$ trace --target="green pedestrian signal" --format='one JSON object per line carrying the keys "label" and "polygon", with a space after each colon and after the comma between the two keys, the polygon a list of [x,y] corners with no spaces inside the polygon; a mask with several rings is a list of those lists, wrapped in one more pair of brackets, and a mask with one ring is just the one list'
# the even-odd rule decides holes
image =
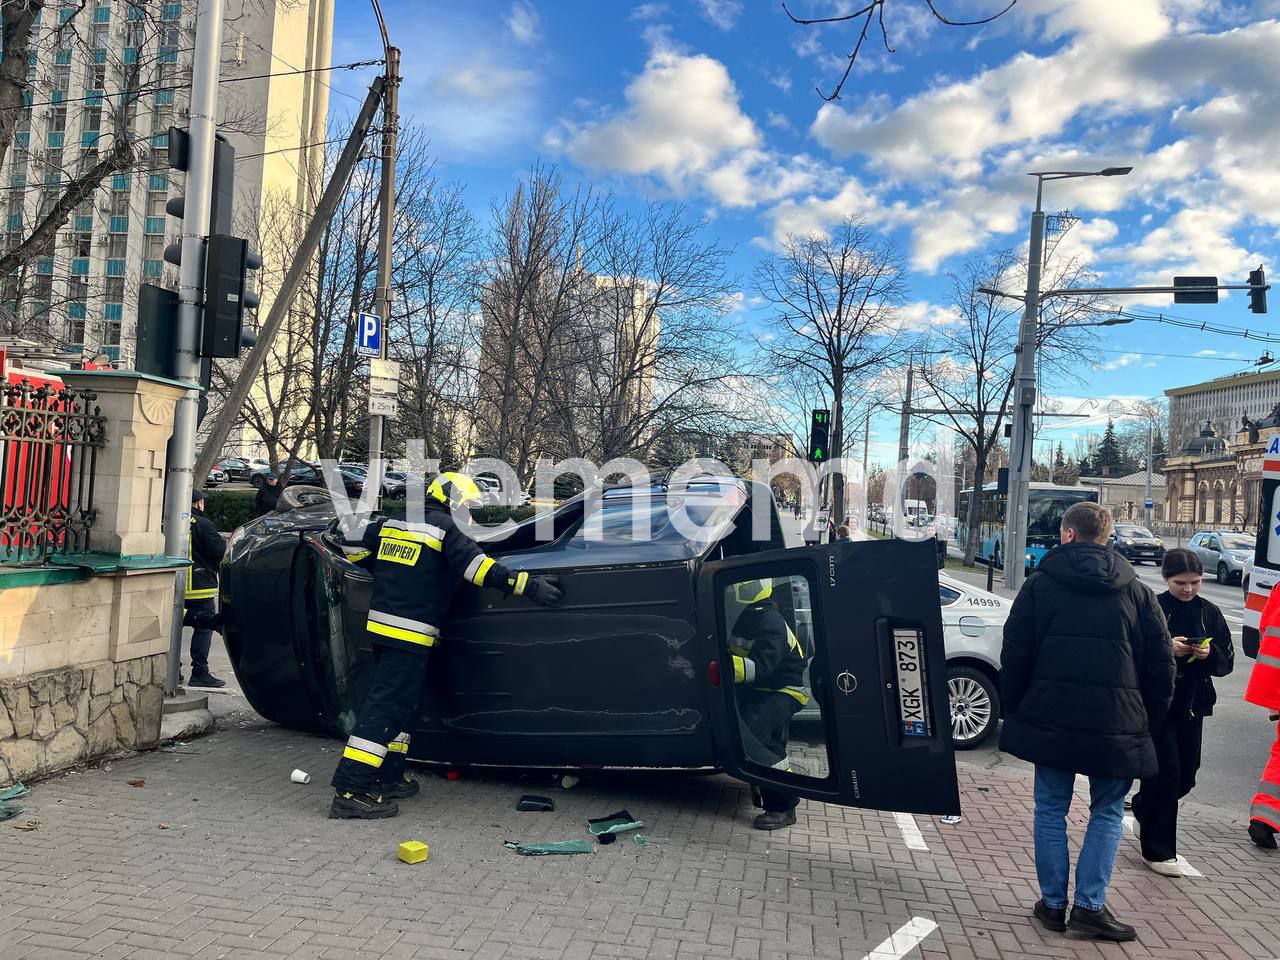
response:
{"label": "green pedestrian signal", "polygon": [[814,462],[822,462],[828,458],[829,444],[830,410],[813,410],[811,418],[811,429],[809,445],[809,459]]}

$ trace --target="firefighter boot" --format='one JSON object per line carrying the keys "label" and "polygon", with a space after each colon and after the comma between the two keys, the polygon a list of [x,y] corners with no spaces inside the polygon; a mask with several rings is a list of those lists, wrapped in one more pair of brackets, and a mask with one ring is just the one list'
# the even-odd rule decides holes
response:
{"label": "firefighter boot", "polygon": [[328,816],[332,819],[363,819],[367,820],[393,817],[398,814],[398,807],[395,802],[382,795],[339,790],[334,796]]}
{"label": "firefighter boot", "polygon": [[380,784],[378,788],[384,798],[394,800],[405,799],[415,796],[420,790],[420,782],[405,771],[400,778],[384,784]]}

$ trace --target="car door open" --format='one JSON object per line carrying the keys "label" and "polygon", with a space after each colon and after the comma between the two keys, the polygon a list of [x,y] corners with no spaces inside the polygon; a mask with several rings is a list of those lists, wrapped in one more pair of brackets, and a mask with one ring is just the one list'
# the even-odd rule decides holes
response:
{"label": "car door open", "polygon": [[[699,577],[699,621],[709,635],[709,667],[718,755],[726,772],[760,786],[845,805],[926,814],[959,813],[934,544],[892,539],[773,551],[703,564]],[[817,705],[819,717],[800,723],[791,719],[802,707]]]}

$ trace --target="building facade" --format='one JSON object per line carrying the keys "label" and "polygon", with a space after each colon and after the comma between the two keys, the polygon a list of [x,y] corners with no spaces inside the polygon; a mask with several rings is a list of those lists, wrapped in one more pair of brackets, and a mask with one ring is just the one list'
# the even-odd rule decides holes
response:
{"label": "building facade", "polygon": [[1169,450],[1177,451],[1196,438],[1208,421],[1218,438],[1233,437],[1240,427],[1243,414],[1254,417],[1265,416],[1280,404],[1280,370],[1235,374],[1188,386],[1165,390],[1169,403]]}
{"label": "building facade", "polygon": [[1269,439],[1280,432],[1280,415],[1274,412],[1224,437],[1219,435],[1211,421],[1206,421],[1197,435],[1185,443],[1180,451],[1166,460],[1163,469],[1166,480],[1166,514],[1171,523],[1204,529],[1221,528],[1253,532],[1257,527],[1263,456]]}
{"label": "building facade", "polygon": [[[23,242],[86,172],[127,148],[128,160],[76,205],[42,254],[0,280],[0,332],[71,349],[89,358],[104,354],[118,367],[132,367],[139,286],[145,281],[175,287],[178,268],[165,264],[163,249],[178,238],[181,223],[164,211],[168,199],[183,194],[182,175],[168,168],[168,127],[187,125],[195,15],[195,1],[92,0],[87,4],[47,5],[34,24],[22,111],[15,138],[0,167],[3,196],[0,249],[11,250]],[[228,0],[225,19],[219,126],[237,150],[236,230],[251,240],[265,198],[279,192],[300,215],[308,211],[314,170],[322,162],[329,88],[320,69],[330,65],[334,0]],[[262,290],[262,310],[269,308],[271,289]]]}
{"label": "building facade", "polygon": [[[1079,485],[1098,488],[1099,504],[1110,511],[1116,521],[1144,522],[1146,518],[1145,501],[1147,473],[1143,470],[1121,477],[1079,477]],[[1157,470],[1151,478],[1153,508],[1152,519],[1156,524],[1166,520],[1167,507],[1165,489],[1165,478]]]}

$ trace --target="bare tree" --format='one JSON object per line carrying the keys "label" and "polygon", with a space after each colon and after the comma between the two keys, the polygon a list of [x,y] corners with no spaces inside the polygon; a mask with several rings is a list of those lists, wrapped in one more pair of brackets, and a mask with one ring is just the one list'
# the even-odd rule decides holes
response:
{"label": "bare tree", "polygon": [[[831,399],[832,419],[829,444],[832,457],[843,455],[848,391],[859,387],[901,353],[903,345],[897,310],[905,295],[902,257],[893,243],[876,237],[858,218],[847,218],[828,236],[788,236],[780,252],[764,259],[756,269],[755,286],[760,295],[775,308],[767,326],[771,338],[760,346],[772,367],[790,372],[810,384],[818,384]],[[844,517],[843,484],[836,484],[832,507],[835,516]]]}
{"label": "bare tree", "polygon": [[[817,91],[821,97],[829,102],[838,100],[873,24],[877,24],[885,50],[894,54],[885,20],[885,9],[889,0],[871,0],[855,10],[827,17],[801,18],[794,15],[784,2],[782,6],[784,11],[793,24],[805,26],[845,23],[861,21],[860,31],[852,50],[848,55],[846,68],[841,78],[830,94],[823,94],[820,87]],[[1016,6],[1017,0],[1011,0],[999,11],[986,17],[970,20],[953,19],[942,12],[936,0],[923,0],[934,20],[948,26],[972,27],[992,23]],[[905,0],[898,0],[896,6],[905,6]]]}
{"label": "bare tree", "polygon": [[[972,487],[966,523],[965,565],[973,565],[986,484],[993,452],[1001,444],[1004,425],[1011,415],[1010,401],[1015,382],[1016,351],[1022,308],[1014,301],[979,291],[983,289],[1016,289],[1026,268],[1010,251],[1001,251],[988,258],[973,258],[951,276],[950,304],[959,322],[934,329],[931,339],[931,351],[945,355],[942,360],[921,366],[919,376],[928,394],[947,412],[933,417],[953,427],[972,451]],[[1080,377],[1079,357],[1092,340],[1090,329],[1079,325],[1096,315],[1099,308],[1088,300],[1060,298],[1045,302],[1037,337],[1037,362],[1041,378],[1050,381]],[[1051,274],[1053,287],[1087,285],[1087,274],[1075,261],[1063,261]]]}

